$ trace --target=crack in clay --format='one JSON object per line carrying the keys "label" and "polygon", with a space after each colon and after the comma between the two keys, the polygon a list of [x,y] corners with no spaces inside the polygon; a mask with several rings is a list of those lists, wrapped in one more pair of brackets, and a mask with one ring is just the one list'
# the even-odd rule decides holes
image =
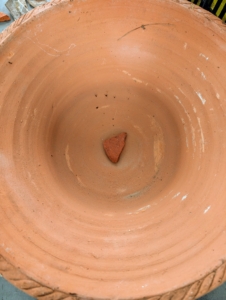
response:
{"label": "crack in clay", "polygon": [[[35,41],[31,38],[27,36],[25,37],[31,41],[31,42],[37,46],[45,53],[50,56],[57,57],[58,57],[62,54],[66,52],[68,52],[72,49],[76,47],[76,45],[72,43],[69,47],[68,49],[61,51],[51,47],[48,45],[40,43],[37,39],[36,37],[36,40],[38,41]],[[50,51],[57,52],[55,53],[51,53],[47,50],[49,49]],[[48,48],[46,49],[42,48],[44,47]],[[67,54],[68,56],[68,53]]]}
{"label": "crack in clay", "polygon": [[119,38],[118,38],[117,42],[118,41],[125,37],[131,33],[137,30],[141,29],[145,30],[147,26],[159,26],[157,25],[162,26],[173,26],[173,24],[169,23],[150,23],[148,24],[144,24],[129,31]]}

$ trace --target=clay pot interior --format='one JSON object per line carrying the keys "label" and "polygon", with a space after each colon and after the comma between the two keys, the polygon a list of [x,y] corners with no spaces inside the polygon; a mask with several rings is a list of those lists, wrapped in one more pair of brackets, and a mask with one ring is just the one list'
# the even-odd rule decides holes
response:
{"label": "clay pot interior", "polygon": [[[225,260],[226,246],[225,161],[226,131],[225,104],[226,34],[217,22],[211,22],[201,14],[173,1],[90,1],[63,2],[50,6],[20,25],[1,45],[0,68],[0,127],[1,145],[0,149],[1,189],[0,218],[3,225],[0,231],[2,241],[0,251],[11,263],[18,267],[28,276],[47,286],[84,297],[108,299],[133,299],[166,293],[200,280]],[[103,141],[122,132],[127,132],[126,145],[117,164],[110,162],[103,149]]]}

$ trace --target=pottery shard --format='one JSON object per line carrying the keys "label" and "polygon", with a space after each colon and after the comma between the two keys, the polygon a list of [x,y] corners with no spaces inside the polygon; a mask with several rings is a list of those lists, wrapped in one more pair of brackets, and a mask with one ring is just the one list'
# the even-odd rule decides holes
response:
{"label": "pottery shard", "polygon": [[105,152],[107,156],[111,162],[116,163],[118,162],[121,154],[125,146],[126,136],[127,138],[127,133],[124,132],[119,134],[118,135],[105,140],[103,143],[103,145]]}
{"label": "pottery shard", "polygon": [[6,14],[2,12],[0,12],[0,22],[10,21],[11,20],[9,16]]}

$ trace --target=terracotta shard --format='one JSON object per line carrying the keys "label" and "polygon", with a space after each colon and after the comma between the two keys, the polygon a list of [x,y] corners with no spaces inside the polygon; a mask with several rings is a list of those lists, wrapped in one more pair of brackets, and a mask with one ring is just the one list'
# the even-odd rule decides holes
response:
{"label": "terracotta shard", "polygon": [[119,134],[118,135],[105,140],[103,143],[103,145],[105,152],[107,156],[111,162],[116,163],[118,162],[121,154],[125,146],[126,139],[127,135],[128,134],[124,132]]}
{"label": "terracotta shard", "polygon": [[0,12],[0,22],[4,22],[9,21],[11,20],[9,16],[6,14],[2,12]]}

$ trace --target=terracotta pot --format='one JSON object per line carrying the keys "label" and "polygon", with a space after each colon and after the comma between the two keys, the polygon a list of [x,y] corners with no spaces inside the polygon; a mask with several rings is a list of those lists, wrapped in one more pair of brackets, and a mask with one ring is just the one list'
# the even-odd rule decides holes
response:
{"label": "terracotta pot", "polygon": [[[111,0],[89,0],[85,1],[53,1],[28,13],[10,26],[0,37],[0,138],[0,197],[0,270],[4,277],[29,294],[41,299],[114,299],[189,300],[198,298],[226,281],[226,101],[226,27],[217,18],[186,1]],[[118,162],[114,165],[105,155],[103,141],[123,132],[127,133],[126,143]]]}

